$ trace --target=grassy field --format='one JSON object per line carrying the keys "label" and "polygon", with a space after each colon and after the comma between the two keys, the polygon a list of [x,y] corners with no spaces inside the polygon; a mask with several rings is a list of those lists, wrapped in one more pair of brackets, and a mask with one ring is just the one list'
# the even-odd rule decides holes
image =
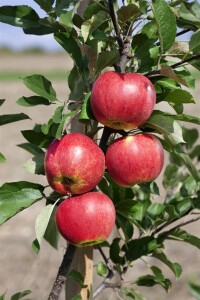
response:
{"label": "grassy field", "polygon": [[[0,81],[14,81],[19,80],[19,79],[33,74],[33,72],[31,71],[17,71],[13,70],[15,71],[8,71],[0,72]],[[52,80],[60,81],[61,80],[66,80],[68,75],[68,72],[63,70],[55,70],[46,72],[36,71],[38,70],[34,71],[34,74],[40,74],[44,76],[51,81]]]}

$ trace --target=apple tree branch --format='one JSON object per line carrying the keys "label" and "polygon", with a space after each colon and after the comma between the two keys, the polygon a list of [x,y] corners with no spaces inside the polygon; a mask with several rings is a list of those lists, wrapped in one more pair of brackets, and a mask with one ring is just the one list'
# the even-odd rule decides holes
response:
{"label": "apple tree branch", "polygon": [[48,300],[58,300],[61,293],[63,287],[66,281],[66,277],[69,270],[75,254],[77,249],[75,245],[69,244],[64,255],[61,265],[60,265],[56,279],[53,285],[52,289],[48,298]]}

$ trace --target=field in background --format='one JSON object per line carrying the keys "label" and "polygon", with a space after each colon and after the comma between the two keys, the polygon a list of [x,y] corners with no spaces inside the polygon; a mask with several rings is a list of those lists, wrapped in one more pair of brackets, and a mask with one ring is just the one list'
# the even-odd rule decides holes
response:
{"label": "field in background", "polygon": [[[16,101],[19,97],[32,95],[32,93],[24,86],[19,78],[35,73],[39,73],[45,75],[52,83],[61,101],[66,101],[68,94],[68,88],[66,82],[67,73],[71,66],[71,62],[65,54],[50,54],[42,53],[32,54],[28,53],[20,54],[13,54],[1,53],[0,64],[0,99],[6,99],[5,104],[0,108],[1,114],[25,112],[32,119],[0,127],[0,150],[6,157],[8,161],[0,166],[0,182],[1,186],[5,182],[24,180],[38,182],[46,185],[46,180],[41,176],[34,176],[27,173],[23,166],[30,157],[30,155],[15,145],[24,141],[20,131],[26,128],[32,128],[35,123],[47,122],[52,113],[53,107],[45,107],[39,106],[33,109],[24,108],[17,105]],[[33,205],[30,211],[28,208],[0,227],[0,263],[1,267],[0,278],[0,295],[7,291],[7,299],[15,292],[29,289],[33,291],[30,299],[35,300],[46,300],[51,288],[66,246],[65,241],[61,238],[58,251],[53,249],[44,241],[41,251],[38,256],[31,250],[31,244],[35,237],[34,232],[34,221],[44,205],[43,201]],[[180,263],[183,265],[183,274],[180,280],[173,285],[171,293],[168,296],[161,287],[147,288],[142,289],[148,300],[190,300],[195,299],[188,293],[187,283],[190,279],[195,280],[200,284],[200,250],[180,243],[170,242],[166,248],[166,251],[171,259]],[[140,274],[147,271],[146,265],[140,261],[129,271],[129,280],[133,280]],[[191,105],[187,105],[187,113],[193,114],[199,117],[200,106],[198,103],[198,107]],[[199,235],[199,231],[200,221],[187,227],[193,234]],[[109,299],[115,300],[114,294],[107,296],[106,290],[98,299],[106,300]],[[200,101],[200,87],[197,86],[195,93],[196,102]],[[163,269],[169,278],[174,281],[173,275],[166,269]],[[102,259],[95,253],[95,261]],[[63,294],[61,300],[65,300]]]}

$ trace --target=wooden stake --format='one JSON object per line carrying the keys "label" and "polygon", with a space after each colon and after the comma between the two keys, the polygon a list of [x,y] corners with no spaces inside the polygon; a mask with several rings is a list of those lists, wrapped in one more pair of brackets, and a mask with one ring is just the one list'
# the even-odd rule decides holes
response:
{"label": "wooden stake", "polygon": [[75,270],[81,273],[81,274],[84,278],[84,284],[88,287],[82,288],[80,284],[80,283],[70,279],[67,280],[66,285],[65,299],[68,300],[77,295],[81,296],[82,300],[88,300],[92,291],[93,273],[93,247],[85,247],[81,248],[77,248],[77,249],[71,268],[71,270]]}

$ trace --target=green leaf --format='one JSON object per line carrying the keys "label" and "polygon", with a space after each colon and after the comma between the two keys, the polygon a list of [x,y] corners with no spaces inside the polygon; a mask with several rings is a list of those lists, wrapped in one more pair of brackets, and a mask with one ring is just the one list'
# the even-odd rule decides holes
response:
{"label": "green leaf", "polygon": [[190,39],[189,44],[189,49],[191,52],[192,50],[194,54],[199,53],[200,49],[200,29],[198,30],[194,33],[193,34]]}
{"label": "green leaf", "polygon": [[27,141],[30,142],[30,143],[42,148],[47,148],[49,144],[50,144],[54,137],[46,135],[45,134],[41,132],[37,132],[33,130],[25,130],[20,132],[22,133],[22,134]]}
{"label": "green leaf", "polygon": [[81,50],[75,38],[67,33],[63,33],[63,32],[61,33],[55,33],[54,36],[55,40],[64,48],[74,61],[76,65],[80,70],[82,66],[82,55]]}
{"label": "green leaf", "polygon": [[[183,180],[182,181],[182,185],[180,189],[180,194],[185,198],[183,199],[187,199],[187,197],[192,197],[190,196],[196,195],[197,192],[199,188],[199,183],[197,183],[193,176],[188,176]],[[190,200],[192,200],[191,198]]]}
{"label": "green leaf", "polygon": [[77,114],[77,111],[73,111],[66,114],[64,114],[64,106],[59,106],[61,107],[57,107],[52,118],[48,121],[48,124],[43,124],[41,128],[42,132],[46,135],[52,136],[56,138],[57,139],[61,139],[61,138],[63,134],[65,123],[69,117],[69,119],[71,118]]}
{"label": "green leaf", "polygon": [[91,119],[95,119],[94,115],[93,115],[90,103],[90,95],[91,93],[90,92],[85,95],[84,101],[82,106],[80,115],[79,120],[84,123],[86,122],[86,123]]}
{"label": "green leaf", "polygon": [[73,27],[72,18],[73,18],[74,10],[73,8],[72,10],[68,11],[63,12],[65,13],[60,14],[60,24],[62,24],[67,30]]}
{"label": "green leaf", "polygon": [[146,207],[145,203],[132,200],[123,200],[125,201],[120,201],[116,206],[116,210],[118,213],[128,217],[136,221],[142,221],[145,215],[147,207]]}
{"label": "green leaf", "polygon": [[87,20],[83,22],[81,26],[81,31],[83,38],[84,42],[86,42],[89,36],[91,27],[92,26],[91,21]]}
{"label": "green leaf", "polygon": [[153,0],[152,2],[152,6],[153,14],[154,14],[157,25],[159,35],[159,39],[161,48],[161,53],[167,51],[173,44],[175,40],[176,36],[176,20],[175,16],[170,8],[168,4],[165,0]]}
{"label": "green leaf", "polygon": [[2,22],[11,25],[24,28],[35,27],[39,26],[39,20],[40,20],[38,15],[31,7],[24,5],[21,5],[17,6],[4,6],[0,7],[0,22]]}
{"label": "green leaf", "polygon": [[13,295],[10,299],[11,300],[17,300],[21,299],[26,296],[31,294],[31,291],[29,290],[25,290],[27,291],[17,293]]}
{"label": "green leaf", "polygon": [[74,296],[73,298],[70,299],[73,300],[82,300],[82,297],[80,295],[76,295],[78,296]]}
{"label": "green leaf", "polygon": [[200,249],[200,239],[197,237],[192,235],[186,231],[181,229],[177,229],[175,230],[170,232],[168,236],[167,235],[167,239],[169,239],[181,241],[191,244],[193,246],[198,247],[196,248]]}
{"label": "green leaf", "polygon": [[[39,23],[38,26],[39,27],[32,27],[24,28],[23,30],[25,34],[27,34],[39,36],[44,35],[51,34],[55,32],[56,32],[56,28],[45,25]],[[42,18],[40,21],[41,22]]]}
{"label": "green leaf", "polygon": [[149,22],[144,25],[141,30],[141,33],[145,35],[150,39],[157,39],[158,37],[158,35],[157,24],[155,20],[153,20]]}
{"label": "green leaf", "polygon": [[95,30],[99,29],[99,27],[103,24],[108,21],[109,17],[108,13],[102,10],[100,10],[100,11],[93,15],[90,20],[87,20],[82,23],[81,27],[81,31],[84,41],[85,42],[86,42],[90,34],[92,34]]}
{"label": "green leaf", "polygon": [[99,276],[106,276],[108,272],[108,268],[107,267],[103,262],[99,262],[96,267],[96,271]]}
{"label": "green leaf", "polygon": [[[199,15],[200,6],[197,0],[193,2],[189,3],[181,3],[179,11],[179,20],[181,20],[185,26],[190,25],[197,25],[199,28],[200,24]],[[189,27],[194,29],[196,26],[195,27],[191,26]]]}
{"label": "green leaf", "polygon": [[151,269],[154,274],[155,275],[150,275],[150,274],[142,276],[140,276],[135,282],[137,285],[142,286],[146,286],[150,287],[155,285],[158,284],[159,284],[167,291],[170,289],[171,283],[169,279],[165,279],[165,278],[163,275],[161,270],[157,267],[156,266],[152,266]]}
{"label": "green leaf", "polygon": [[10,123],[19,121],[24,120],[30,119],[27,115],[23,113],[18,113],[20,114],[8,114],[0,115],[0,126]]}
{"label": "green leaf", "polygon": [[181,268],[180,264],[176,263],[172,263],[163,252],[159,249],[158,251],[154,251],[153,254],[153,256],[161,261],[169,267],[174,274],[176,278],[179,278],[180,277],[182,272],[182,268]]}
{"label": "green leaf", "polygon": [[[41,212],[38,216],[35,223],[35,230],[36,238],[39,246],[38,249],[39,250],[35,253],[38,253],[41,247],[41,244],[45,233],[48,226],[48,224],[50,220],[51,215],[54,209],[56,202],[54,205],[50,204],[49,204],[43,208]],[[33,248],[35,250],[36,250],[34,246]],[[35,246],[35,241],[34,244]]]}
{"label": "green leaf", "polygon": [[17,213],[33,204],[35,202],[42,199],[44,196],[43,192],[44,188],[42,185],[37,184],[24,181],[20,181],[18,182],[6,183],[1,186],[0,189],[0,224],[4,223],[6,221]]}
{"label": "green leaf", "polygon": [[[168,164],[165,169],[163,177],[163,185],[165,188],[166,189],[170,187],[172,187],[172,188],[178,184],[181,180],[182,178],[182,174],[179,173],[179,166],[175,164]],[[180,177],[181,175],[181,179]]]}
{"label": "green leaf", "polygon": [[84,284],[84,278],[81,273],[75,270],[71,270],[67,275],[67,279],[71,279],[79,283],[81,287],[85,287]]}
{"label": "green leaf", "polygon": [[[128,288],[121,288],[121,292],[127,297],[129,297],[124,299],[130,300],[130,299],[137,300],[147,300],[147,298],[143,296],[140,292],[134,289],[130,288],[126,287]],[[121,298],[123,299],[125,298]]]}
{"label": "green leaf", "polygon": [[45,155],[44,153],[40,153],[38,154],[37,154],[32,158],[27,161],[24,165],[25,170],[32,174],[44,175],[45,174],[44,165],[44,159]]}
{"label": "green leaf", "polygon": [[192,162],[188,154],[183,152],[184,151],[180,151],[175,149],[174,151],[175,155],[181,159],[184,163],[186,167],[187,167],[191,174],[195,179],[197,182],[200,181],[200,175],[194,164]]}
{"label": "green leaf", "polygon": [[19,98],[16,102],[18,105],[27,107],[31,107],[39,105],[47,105],[47,106],[51,104],[52,103],[45,98],[39,96],[35,96],[25,97],[23,96]]}
{"label": "green leaf", "polygon": [[199,117],[183,114],[178,114],[176,115],[171,115],[172,118],[176,120],[187,122],[192,123],[199,125],[200,125],[200,119]]}
{"label": "green leaf", "polygon": [[154,194],[159,196],[160,195],[159,188],[155,181],[150,182],[141,184],[140,185],[141,189],[145,191],[146,192]]}
{"label": "green leaf", "polygon": [[187,149],[191,149],[192,147],[192,150],[195,143],[196,142],[197,142],[199,135],[199,131],[195,128],[190,128],[192,129],[184,127],[183,130],[183,135],[184,139],[186,142],[186,147]]}
{"label": "green leaf", "polygon": [[113,263],[117,264],[121,264],[122,265],[124,261],[123,257],[120,255],[121,250],[120,243],[121,239],[119,238],[114,238],[112,244],[110,246],[110,258],[113,262]]}
{"label": "green leaf", "polygon": [[200,300],[200,285],[197,284],[192,282],[189,282],[188,285],[189,291],[192,296],[197,300]]}
{"label": "green leaf", "polygon": [[159,52],[159,48],[155,43],[157,39],[158,38],[148,38],[147,34],[142,33],[144,34],[137,34],[133,37],[132,44],[132,48],[134,52],[134,56],[138,61],[138,72],[143,73],[150,71],[157,63]]}
{"label": "green leaf", "polygon": [[195,81],[193,76],[191,75],[190,71],[185,69],[186,68],[180,67],[178,69],[174,69],[170,66],[165,64],[161,64],[161,69],[160,74],[164,76],[168,77],[174,80],[178,83],[190,88],[194,88],[194,83]]}
{"label": "green leaf", "polygon": [[57,249],[58,245],[59,232],[58,231],[55,220],[56,207],[54,207],[54,209],[51,215],[45,232],[44,237],[47,242],[53,247],[56,249]]}
{"label": "green leaf", "polygon": [[18,144],[17,146],[25,150],[33,155],[35,155],[44,153],[44,151],[42,149],[35,145],[30,143],[21,143],[23,144]]}
{"label": "green leaf", "polygon": [[180,89],[176,89],[174,90],[170,90],[170,91],[163,94],[162,95],[162,101],[166,101],[170,103],[176,104],[176,105],[184,103],[195,103],[193,96],[187,91],[185,90]]}
{"label": "green leaf", "polygon": [[5,156],[1,153],[0,154],[0,163],[4,163],[6,160]]}
{"label": "green leaf", "polygon": [[141,14],[140,10],[136,4],[131,3],[126,6],[123,6],[119,8],[117,12],[118,20],[124,23],[130,20],[131,21],[133,21]]}
{"label": "green leaf", "polygon": [[119,214],[117,214],[116,219],[116,221],[117,227],[122,229],[126,242],[127,242],[132,238],[133,234],[133,228],[134,230],[132,222],[123,216]]}
{"label": "green leaf", "polygon": [[164,205],[160,203],[152,203],[148,208],[146,213],[147,213],[150,218],[154,220],[165,210],[165,205]]}
{"label": "green leaf", "polygon": [[158,133],[162,133],[165,136],[167,136],[171,143],[175,145],[180,143],[184,143],[185,141],[183,140],[182,129],[180,125],[177,121],[173,119],[173,117],[169,115],[165,115],[161,112],[157,111],[154,111],[153,113],[144,125],[145,126],[149,127],[156,130]]}
{"label": "green leaf", "polygon": [[113,64],[118,62],[119,58],[119,53],[117,49],[115,47],[113,50],[107,51],[102,51],[99,55],[97,61],[96,70],[96,74],[100,73],[105,67],[112,66]]}
{"label": "green leaf", "polygon": [[0,99],[0,106],[2,106],[5,101],[5,99]]}
{"label": "green leaf", "polygon": [[112,186],[109,182],[104,176],[100,182],[99,181],[98,187],[100,190],[101,191],[105,194],[112,199],[113,197],[113,193]]}
{"label": "green leaf", "polygon": [[48,12],[53,9],[52,5],[54,4],[54,0],[34,0],[41,8],[42,9],[46,11],[47,12]]}
{"label": "green leaf", "polygon": [[122,249],[125,251],[127,259],[131,261],[132,261],[136,260],[144,255],[147,255],[153,251],[157,248],[161,246],[155,238],[150,236],[146,236],[138,239],[135,239],[127,243],[126,248],[127,249]]}
{"label": "green leaf", "polygon": [[42,75],[40,75],[34,74],[36,75],[31,75],[24,78],[22,78],[23,82],[26,86],[28,88],[34,92],[38,95],[43,97],[47,99],[52,102],[56,101],[57,100],[56,95],[56,93],[52,86],[51,82]]}
{"label": "green leaf", "polygon": [[170,291],[169,290],[171,286],[171,283],[169,279],[163,279],[163,281],[161,281],[155,276],[148,274],[150,275],[145,275],[138,278],[135,283],[140,286],[144,286],[151,287],[157,284],[160,284],[166,291]]}

